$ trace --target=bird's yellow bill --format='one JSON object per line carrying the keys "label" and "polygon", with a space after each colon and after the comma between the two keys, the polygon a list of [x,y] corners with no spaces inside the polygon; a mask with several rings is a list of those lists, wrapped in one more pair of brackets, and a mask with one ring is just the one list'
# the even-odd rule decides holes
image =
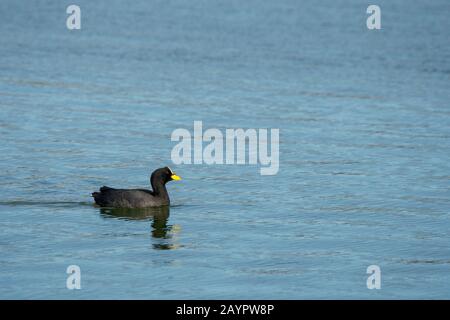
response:
{"label": "bird's yellow bill", "polygon": [[171,176],[172,181],[173,180],[181,180],[181,177],[177,176],[179,175],[173,174]]}

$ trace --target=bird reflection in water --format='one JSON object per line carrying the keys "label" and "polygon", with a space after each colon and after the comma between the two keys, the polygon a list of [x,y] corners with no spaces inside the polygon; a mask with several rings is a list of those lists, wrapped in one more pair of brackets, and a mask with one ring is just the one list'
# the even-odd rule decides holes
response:
{"label": "bird reflection in water", "polygon": [[168,222],[170,210],[169,206],[163,206],[161,207],[141,208],[137,209],[123,208],[99,208],[101,216],[105,218],[114,218],[126,220],[136,220],[151,221],[151,234],[154,241],[153,246],[154,249],[163,250],[177,249],[181,246],[176,243],[176,236],[180,231],[180,225],[169,225]]}

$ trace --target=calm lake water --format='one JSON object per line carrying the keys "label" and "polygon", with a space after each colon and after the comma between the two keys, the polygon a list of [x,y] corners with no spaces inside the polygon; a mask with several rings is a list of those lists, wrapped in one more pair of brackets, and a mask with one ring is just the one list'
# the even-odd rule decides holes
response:
{"label": "calm lake water", "polygon": [[[81,7],[81,31],[66,29],[66,1],[0,1],[0,298],[51,299],[88,299],[263,298],[286,299],[325,298],[450,298],[450,45],[450,2],[446,0],[420,1],[376,1],[382,12],[382,30],[367,30],[366,1],[132,1],[73,1]],[[204,128],[280,128],[280,172],[273,176],[261,176],[257,165],[173,165],[169,154],[176,143],[169,140],[173,130],[184,127],[192,132],[194,119],[203,121]],[[184,179],[167,185],[173,202],[171,208],[136,212],[94,208],[90,193],[103,185],[128,188],[148,186],[153,168],[169,165]],[[66,289],[67,267],[74,264],[81,268],[81,290]],[[381,266],[381,290],[368,290],[366,268],[371,265]]]}

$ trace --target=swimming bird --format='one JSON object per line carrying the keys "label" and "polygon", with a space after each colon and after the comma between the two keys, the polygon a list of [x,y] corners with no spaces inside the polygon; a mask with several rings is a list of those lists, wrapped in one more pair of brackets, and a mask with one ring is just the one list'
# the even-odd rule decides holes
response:
{"label": "swimming bird", "polygon": [[156,207],[170,205],[170,199],[165,184],[170,181],[175,180],[181,180],[181,178],[177,175],[168,167],[166,167],[157,169],[151,174],[150,181],[153,191],[142,189],[117,189],[105,186],[100,188],[99,192],[93,192],[92,195],[97,205],[102,207],[125,208],[139,208]]}

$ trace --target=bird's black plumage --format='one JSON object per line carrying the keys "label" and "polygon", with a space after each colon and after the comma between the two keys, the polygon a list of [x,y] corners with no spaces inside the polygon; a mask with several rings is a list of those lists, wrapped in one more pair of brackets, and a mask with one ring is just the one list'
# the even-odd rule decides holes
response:
{"label": "bird's black plumage", "polygon": [[165,184],[172,180],[180,180],[180,178],[167,167],[157,169],[153,172],[150,178],[151,185],[153,190],[152,191],[144,189],[117,189],[104,186],[100,188],[99,192],[93,192],[92,195],[97,205],[102,207],[125,208],[140,208],[164,206],[170,204],[170,199]]}

